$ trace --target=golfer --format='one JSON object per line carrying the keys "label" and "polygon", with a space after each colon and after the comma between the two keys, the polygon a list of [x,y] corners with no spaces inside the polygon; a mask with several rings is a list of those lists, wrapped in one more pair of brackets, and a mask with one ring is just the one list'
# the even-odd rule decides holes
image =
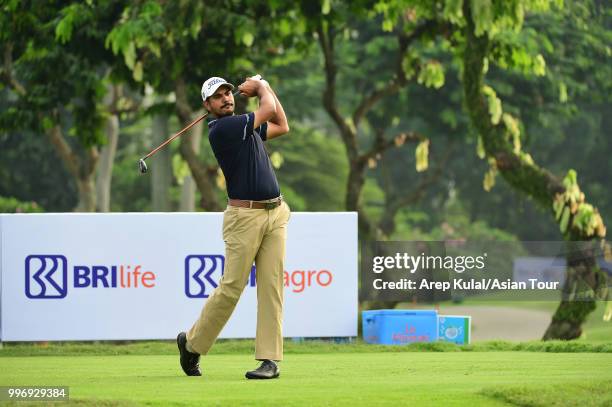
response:
{"label": "golfer", "polygon": [[257,321],[255,351],[255,360],[263,361],[257,369],[245,373],[248,379],[276,379],[280,373],[277,363],[283,359],[282,313],[283,303],[283,282],[286,230],[290,215],[289,206],[283,201],[272,165],[264,147],[263,142],[287,133],[289,128],[283,107],[267,82],[256,77],[248,79],[237,88],[243,96],[250,97],[258,96],[259,108],[254,112],[241,115],[234,115],[233,85],[219,77],[212,77],[204,82],[201,92],[205,107],[216,119],[209,122],[209,141],[215,156],[225,176],[228,196],[228,205],[223,216],[223,238],[225,242],[225,261],[222,278],[219,285],[208,299],[199,318],[187,333],[181,331],[177,338],[182,370],[189,376],[202,376],[199,364],[200,355],[206,355],[232,313],[247,282],[254,262],[256,266],[257,298]]}

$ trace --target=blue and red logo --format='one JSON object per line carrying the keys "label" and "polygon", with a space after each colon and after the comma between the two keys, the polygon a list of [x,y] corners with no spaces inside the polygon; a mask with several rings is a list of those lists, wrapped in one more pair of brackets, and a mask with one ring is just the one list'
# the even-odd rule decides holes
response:
{"label": "blue and red logo", "polygon": [[[69,289],[93,288],[98,289],[115,289],[136,288],[149,289],[155,287],[157,275],[153,272],[143,269],[143,265],[74,265],[70,266],[66,256],[58,254],[36,254],[27,256],[25,260],[25,295],[31,299],[59,299],[67,297]],[[188,298],[208,298],[219,285],[224,273],[225,259],[221,254],[194,254],[185,257],[184,266],[185,275],[184,292]],[[283,276],[284,286],[295,293],[301,293],[312,287],[324,288],[332,284],[334,277],[331,271],[324,269],[318,270],[302,270],[284,271]],[[247,287],[255,287],[257,271],[253,264],[247,283]]]}
{"label": "blue and red logo", "polygon": [[[225,260],[224,256],[219,254],[207,254],[203,255],[188,255],[185,259],[185,282],[184,291],[186,296],[190,298],[208,298],[214,289],[218,287],[224,272]],[[293,293],[300,293],[313,286],[326,287],[333,283],[333,273],[325,269],[319,270],[296,270],[289,272],[284,270],[284,286],[291,289]],[[254,264],[251,269],[247,287],[256,287],[256,268]]]}
{"label": "blue and red logo", "polygon": [[64,298],[68,295],[69,277],[72,277],[72,288],[154,288],[156,277],[155,272],[143,270],[141,265],[74,265],[70,270],[67,259],[64,255],[52,254],[37,254],[27,256],[25,260],[25,295],[32,299],[57,299]]}

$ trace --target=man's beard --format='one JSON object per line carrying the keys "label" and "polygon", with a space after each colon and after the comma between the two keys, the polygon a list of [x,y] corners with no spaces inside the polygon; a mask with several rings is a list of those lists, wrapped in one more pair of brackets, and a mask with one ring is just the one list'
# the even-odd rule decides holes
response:
{"label": "man's beard", "polygon": [[[225,106],[220,108],[216,115],[218,117],[223,117],[231,115],[235,114],[234,113],[234,106],[230,104]],[[227,106],[229,106],[232,108],[230,109],[226,109]]]}

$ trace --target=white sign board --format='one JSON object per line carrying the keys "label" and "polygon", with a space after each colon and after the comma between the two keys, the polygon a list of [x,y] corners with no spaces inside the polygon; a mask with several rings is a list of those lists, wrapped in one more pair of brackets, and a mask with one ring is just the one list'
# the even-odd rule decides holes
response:
{"label": "white sign board", "polygon": [[[224,243],[221,236],[222,213],[124,213],[120,214],[24,214],[0,215],[0,265],[1,287],[0,341],[173,339],[180,330],[188,330],[199,315],[203,305],[221,277],[224,254]],[[285,267],[285,296],[283,333],[285,337],[357,336],[358,285],[357,213],[293,213],[289,223]],[[254,338],[256,319],[256,282],[253,273],[235,310],[220,336],[224,338]]]}

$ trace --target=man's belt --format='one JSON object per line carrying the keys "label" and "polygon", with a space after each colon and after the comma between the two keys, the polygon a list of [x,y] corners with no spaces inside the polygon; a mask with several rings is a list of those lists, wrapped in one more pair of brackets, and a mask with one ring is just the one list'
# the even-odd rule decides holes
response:
{"label": "man's belt", "polygon": [[247,208],[258,209],[265,209],[270,210],[274,209],[282,204],[282,196],[278,196],[280,197],[269,200],[263,201],[242,200],[238,199],[229,199],[227,203],[231,206]]}

